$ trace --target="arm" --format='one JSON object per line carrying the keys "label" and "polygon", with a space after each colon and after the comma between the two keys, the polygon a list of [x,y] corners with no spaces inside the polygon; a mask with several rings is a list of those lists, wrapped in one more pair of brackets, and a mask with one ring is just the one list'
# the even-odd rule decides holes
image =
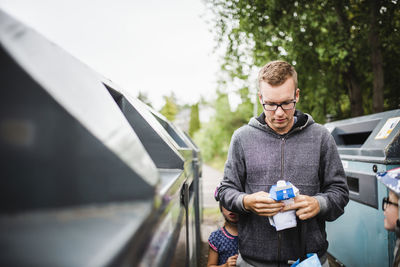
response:
{"label": "arm", "polygon": [[336,144],[332,136],[328,133],[327,141],[323,144],[321,156],[319,174],[321,186],[321,192],[314,197],[317,199],[321,209],[320,214],[326,221],[333,221],[344,213],[344,208],[347,204],[349,200],[349,191],[345,174],[342,163],[337,150]]}
{"label": "arm", "polygon": [[216,267],[218,262],[218,253],[215,251],[210,247],[209,248],[208,258],[207,267]]}
{"label": "arm", "polygon": [[248,213],[248,212],[243,205],[243,199],[246,194],[244,188],[246,176],[246,167],[243,149],[236,131],[232,137],[224,170],[224,176],[220,186],[218,190],[218,196],[223,206],[229,210],[239,213]]}
{"label": "arm", "polygon": [[237,254],[233,256],[229,257],[226,263],[221,265],[217,265],[218,261],[218,253],[215,251],[210,247],[209,246],[209,251],[208,258],[207,267],[227,267],[236,266],[236,261],[238,256]]}
{"label": "arm", "polygon": [[333,221],[344,213],[344,208],[348,202],[348,189],[345,175],[341,161],[333,138],[329,133],[325,133],[325,140],[322,144],[321,149],[321,155],[319,173],[320,184],[321,192],[312,197],[304,195],[300,195],[295,198],[295,203],[284,208],[283,211],[295,209],[298,217],[303,220],[311,218],[317,215],[321,216],[328,221]]}
{"label": "arm", "polygon": [[246,170],[246,166],[244,152],[236,131],[232,137],[232,138],[224,171],[224,177],[218,190],[218,195],[222,205],[228,209],[238,213],[247,213],[250,211],[262,216],[272,216],[278,213],[283,208],[284,204],[276,201],[269,197],[268,193],[261,191],[256,193],[250,194],[245,193]]}

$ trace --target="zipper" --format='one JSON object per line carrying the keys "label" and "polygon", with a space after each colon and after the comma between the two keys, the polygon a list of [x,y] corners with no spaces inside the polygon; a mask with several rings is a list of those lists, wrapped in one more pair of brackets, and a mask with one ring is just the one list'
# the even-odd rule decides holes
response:
{"label": "zipper", "polygon": [[280,267],[280,260],[281,254],[280,256],[281,252],[281,248],[280,250],[281,244],[281,232],[278,232],[278,267]]}
{"label": "zipper", "polygon": [[[283,179],[284,161],[284,151],[285,139],[284,137],[280,139],[282,140],[281,147],[281,180]],[[281,255],[281,232],[278,232],[278,267],[280,267]]]}
{"label": "zipper", "polygon": [[280,177],[282,181],[283,177],[284,163],[284,151],[285,139],[284,137],[280,140],[282,140],[281,149],[281,177]]}

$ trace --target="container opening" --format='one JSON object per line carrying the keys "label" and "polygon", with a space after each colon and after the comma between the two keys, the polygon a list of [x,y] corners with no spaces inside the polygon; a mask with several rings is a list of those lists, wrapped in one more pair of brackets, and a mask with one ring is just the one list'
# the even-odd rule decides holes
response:
{"label": "container opening", "polygon": [[103,84],[109,92],[111,96],[112,96],[114,100],[121,109],[122,107],[122,103],[123,95],[115,90],[111,88],[110,87],[103,83]]}
{"label": "container opening", "polygon": [[359,192],[359,179],[354,177],[347,176],[347,181],[349,189],[351,192],[356,193],[358,194]]}
{"label": "container opening", "polygon": [[350,124],[340,125],[332,132],[332,136],[333,136],[337,145],[340,146],[361,147],[365,143],[380,121],[380,119],[374,119],[376,120],[363,121]]}
{"label": "container opening", "polygon": [[138,110],[139,107],[135,106],[121,93],[103,83],[129,123],[152,160],[155,164],[157,168],[165,168],[169,169],[173,168],[182,169],[184,163],[178,152],[173,147],[166,143],[157,131],[152,126],[141,114]]}
{"label": "container opening", "polygon": [[188,146],[179,135],[170,125],[169,123],[158,116],[152,112],[151,112],[153,115],[159,122],[162,126],[168,133],[179,146],[183,148],[189,148]]}
{"label": "container opening", "polygon": [[347,134],[339,134],[340,137],[343,141],[344,145],[363,145],[373,131],[369,131],[367,132],[363,132]]}

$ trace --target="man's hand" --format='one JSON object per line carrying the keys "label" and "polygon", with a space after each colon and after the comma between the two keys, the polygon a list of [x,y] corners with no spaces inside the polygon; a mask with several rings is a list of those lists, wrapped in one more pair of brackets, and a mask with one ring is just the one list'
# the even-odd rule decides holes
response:
{"label": "man's hand", "polygon": [[227,267],[235,267],[236,265],[237,260],[238,256],[238,254],[234,254],[236,255],[229,257],[227,261],[224,266]]}
{"label": "man's hand", "polygon": [[316,198],[305,195],[299,195],[294,198],[294,204],[288,205],[284,207],[283,211],[292,210],[297,210],[296,215],[302,220],[306,220],[315,216],[319,213],[320,209],[319,203],[317,199]]}
{"label": "man's hand", "polygon": [[272,216],[276,214],[280,211],[281,211],[284,206],[284,203],[278,202],[277,203],[274,199],[270,198],[268,193],[261,191],[256,193],[255,193],[248,195],[247,195],[243,198],[243,202],[244,208],[253,212],[261,216]]}

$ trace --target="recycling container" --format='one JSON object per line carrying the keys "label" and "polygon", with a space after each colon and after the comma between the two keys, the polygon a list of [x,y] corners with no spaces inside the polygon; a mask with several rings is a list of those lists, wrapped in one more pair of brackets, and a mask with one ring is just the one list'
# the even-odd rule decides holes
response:
{"label": "recycling container", "polygon": [[184,133],[161,115],[127,93],[116,85],[77,60],[36,32],[0,10],[0,76],[2,87],[0,94],[0,238],[0,266],[196,266],[200,249],[197,243],[196,224],[200,208],[195,200],[197,187],[195,182],[201,175],[201,169],[196,162],[201,162],[200,154]]}
{"label": "recycling container", "polygon": [[[172,213],[167,206],[172,197],[168,193],[171,188],[176,188],[176,184],[180,186],[181,200],[181,206],[175,203],[175,210],[172,214],[180,214],[179,218],[173,224],[182,226],[175,229],[180,229],[180,233],[176,232],[174,236],[165,239],[165,251],[171,250],[170,253],[165,252],[165,256],[159,263],[171,260],[167,257],[172,257],[173,266],[197,266],[200,254],[200,243],[198,238],[200,234],[199,226],[196,229],[196,221],[199,225],[199,212],[200,208],[194,196],[198,194],[198,185],[200,168],[198,166],[198,158],[199,152],[184,133],[172,123],[167,120],[164,116],[146,105],[109,81],[103,81],[128,121],[132,126],[152,159],[153,159],[159,171],[161,179],[161,197],[163,201],[162,206],[165,212]],[[152,265],[159,259],[151,255],[146,255],[146,264]],[[152,244],[156,247],[160,247],[160,240],[156,237]],[[166,217],[167,221],[172,218]],[[177,244],[174,240],[178,238]],[[183,260],[182,255],[186,255]]]}
{"label": "recycling container", "polygon": [[347,266],[392,266],[393,254],[395,234],[384,229],[384,217],[381,208],[381,201],[388,193],[386,187],[379,183],[375,177],[377,172],[382,172],[400,166],[400,109],[338,121],[325,124],[335,140],[346,175],[349,188],[350,201],[346,207],[344,214],[335,221],[327,223],[327,232],[329,244],[328,252],[339,262]]}

